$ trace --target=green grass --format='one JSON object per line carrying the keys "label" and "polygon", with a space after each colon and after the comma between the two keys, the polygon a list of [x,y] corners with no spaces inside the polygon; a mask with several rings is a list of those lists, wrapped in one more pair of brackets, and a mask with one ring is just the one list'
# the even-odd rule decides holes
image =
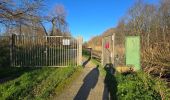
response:
{"label": "green grass", "polygon": [[[21,75],[17,78],[13,80],[0,84],[0,100],[4,100],[8,99],[19,100],[28,99],[26,100],[35,99],[48,99],[51,97],[49,96],[54,96],[57,94],[58,94],[64,89],[65,85],[68,85],[75,78],[74,73],[76,73],[80,72],[81,67],[74,67],[56,68],[48,68],[44,67],[46,68],[40,68],[35,70],[27,71],[26,71]],[[10,74],[10,71],[8,73],[1,74],[4,76],[7,74]],[[17,72],[15,71],[11,71],[13,73]],[[11,70],[13,70],[12,68]],[[19,70],[21,70],[20,68]],[[23,68],[22,70],[24,70]],[[25,70],[27,70],[26,68]],[[64,83],[66,84],[63,84]]]}

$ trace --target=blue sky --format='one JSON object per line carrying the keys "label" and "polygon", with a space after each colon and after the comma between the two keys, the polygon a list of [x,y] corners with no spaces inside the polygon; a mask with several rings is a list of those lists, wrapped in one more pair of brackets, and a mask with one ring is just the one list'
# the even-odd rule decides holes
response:
{"label": "blue sky", "polygon": [[[117,23],[118,23],[119,19],[125,15],[129,7],[130,7],[134,4],[135,0],[47,0],[45,4],[49,6],[47,8],[51,11],[56,4],[60,4],[64,5],[67,12],[67,22],[69,23],[69,27],[71,32],[73,36],[81,36],[83,37],[85,41],[89,40],[91,37],[102,34],[104,31],[112,27],[116,27]],[[152,3],[156,3],[159,1],[157,0],[145,0],[147,2]]]}

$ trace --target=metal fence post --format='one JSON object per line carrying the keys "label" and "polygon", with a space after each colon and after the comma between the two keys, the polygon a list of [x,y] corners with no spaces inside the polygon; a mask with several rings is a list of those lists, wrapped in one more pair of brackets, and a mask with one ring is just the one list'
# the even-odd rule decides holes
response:
{"label": "metal fence post", "polygon": [[82,37],[78,37],[78,55],[77,59],[78,65],[82,65],[82,46],[83,38]]}

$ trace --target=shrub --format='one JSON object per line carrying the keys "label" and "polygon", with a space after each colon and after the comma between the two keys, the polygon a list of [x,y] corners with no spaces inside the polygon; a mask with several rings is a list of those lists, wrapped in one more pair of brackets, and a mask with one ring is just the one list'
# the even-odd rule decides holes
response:
{"label": "shrub", "polygon": [[[135,99],[142,100],[168,100],[170,97],[170,90],[166,88],[168,87],[167,86],[165,82],[157,78],[153,78],[153,77],[141,71],[141,72],[134,73],[128,74],[125,75],[125,74],[116,73],[115,75],[111,75],[109,78],[109,81],[110,83],[107,82],[107,84],[112,84],[107,86],[117,91],[113,91],[115,92],[108,91],[111,93],[112,97],[116,94],[118,100],[137,100]],[[117,80],[115,81],[111,82],[112,80]],[[106,77],[108,77],[107,75]]]}

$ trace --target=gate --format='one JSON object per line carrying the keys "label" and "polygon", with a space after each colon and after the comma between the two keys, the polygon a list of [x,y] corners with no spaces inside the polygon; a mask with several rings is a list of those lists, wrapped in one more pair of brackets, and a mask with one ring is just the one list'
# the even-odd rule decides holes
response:
{"label": "gate", "polygon": [[80,65],[81,61],[81,56],[82,56],[80,52],[82,44],[82,39],[80,38],[76,39],[70,36],[29,36],[17,35],[13,35],[12,38],[12,66],[21,67],[21,66],[25,67],[34,66],[38,67],[43,66],[55,67],[58,66],[62,67],[65,66],[75,66]]}
{"label": "gate", "polygon": [[107,65],[108,64],[114,64],[114,42],[115,34],[112,35],[106,36],[105,35],[102,39],[102,61],[101,61],[103,66]]}

